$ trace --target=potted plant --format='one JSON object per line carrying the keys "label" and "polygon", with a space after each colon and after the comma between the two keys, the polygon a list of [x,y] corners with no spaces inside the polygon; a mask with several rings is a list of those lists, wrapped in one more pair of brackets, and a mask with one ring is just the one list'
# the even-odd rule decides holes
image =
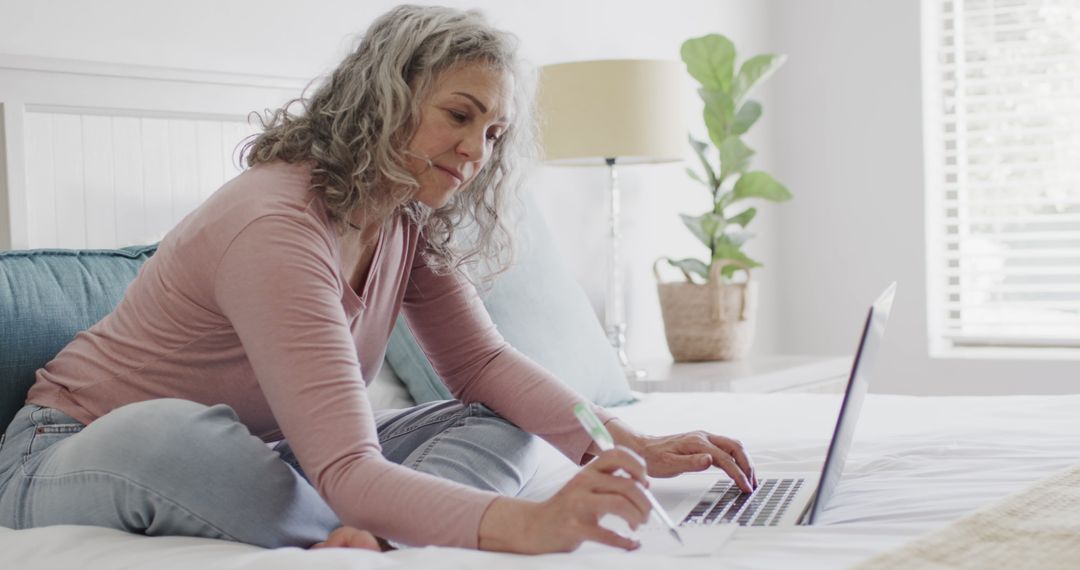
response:
{"label": "potted plant", "polygon": [[[684,225],[711,251],[707,261],[693,258],[680,259],[662,258],[654,264],[668,345],[676,361],[740,359],[746,355],[752,342],[756,310],[756,283],[750,279],[751,271],[763,265],[743,252],[743,245],[753,236],[746,228],[757,214],[757,209],[746,204],[750,198],[779,202],[791,199],[791,192],[767,173],[749,169],[754,152],[741,138],[762,115],[762,104],[748,98],[750,91],[784,63],[786,55],[764,54],[746,59],[735,72],[736,49],[729,39],[718,33],[687,40],[681,47],[681,56],[689,73],[701,84],[698,92],[704,102],[703,117],[709,141],[700,141],[689,136],[689,142],[700,161],[702,172],[687,168],[690,177],[707,188],[711,195],[711,209],[697,216],[681,215]],[[682,271],[686,282],[661,283],[658,266],[662,260]]]}

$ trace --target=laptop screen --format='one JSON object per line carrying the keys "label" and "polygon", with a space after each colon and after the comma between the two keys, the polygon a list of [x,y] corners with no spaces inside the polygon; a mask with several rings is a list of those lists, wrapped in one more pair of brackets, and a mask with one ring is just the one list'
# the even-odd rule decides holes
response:
{"label": "laptop screen", "polygon": [[896,286],[894,281],[877,299],[870,308],[855,357],[840,412],[823,468],[821,477],[815,497],[806,523],[812,524],[828,502],[840,478],[864,398],[873,372],[895,294]]}

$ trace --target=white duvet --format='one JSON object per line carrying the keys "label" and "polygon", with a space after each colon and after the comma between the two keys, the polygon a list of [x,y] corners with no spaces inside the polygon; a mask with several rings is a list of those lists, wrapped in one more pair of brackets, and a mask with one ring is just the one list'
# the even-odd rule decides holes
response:
{"label": "white duvet", "polygon": [[[0,565],[1,569],[32,568],[282,569],[305,568],[338,569],[395,567],[426,568],[747,568],[843,568],[939,527],[1080,461],[1080,396],[941,397],[927,398],[871,395],[867,398],[842,479],[818,526],[810,527],[738,529],[712,558],[658,558],[609,553],[574,554],[526,557],[441,548],[412,549],[384,554],[338,549],[307,551],[296,549],[266,550],[222,541],[182,538],[147,538],[99,528],[67,526],[16,531],[0,528]],[[663,433],[704,428],[742,439],[751,450],[760,473],[767,475],[770,470],[796,471],[819,468],[835,422],[840,396],[809,394],[716,394],[650,394],[637,404],[615,410],[622,417],[646,432]],[[528,496],[540,498],[556,490],[575,468],[550,448],[550,456],[526,491]]]}

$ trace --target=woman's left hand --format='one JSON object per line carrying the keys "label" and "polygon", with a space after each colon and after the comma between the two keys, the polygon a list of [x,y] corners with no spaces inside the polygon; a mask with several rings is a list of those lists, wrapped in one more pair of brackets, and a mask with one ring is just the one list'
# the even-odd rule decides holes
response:
{"label": "woman's left hand", "polygon": [[758,487],[753,462],[741,443],[737,440],[703,431],[697,431],[665,436],[648,436],[635,433],[619,420],[614,420],[608,424],[617,443],[631,448],[646,461],[648,476],[664,478],[671,477],[684,473],[702,471],[713,465],[726,472],[743,491],[749,492]]}

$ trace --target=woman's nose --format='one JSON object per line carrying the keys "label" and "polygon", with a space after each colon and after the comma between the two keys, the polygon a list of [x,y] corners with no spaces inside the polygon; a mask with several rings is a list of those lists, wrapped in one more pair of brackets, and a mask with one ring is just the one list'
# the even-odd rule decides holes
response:
{"label": "woman's nose", "polygon": [[467,132],[458,145],[458,153],[469,161],[479,161],[486,158],[487,148],[486,133],[482,131],[478,133],[472,132]]}

